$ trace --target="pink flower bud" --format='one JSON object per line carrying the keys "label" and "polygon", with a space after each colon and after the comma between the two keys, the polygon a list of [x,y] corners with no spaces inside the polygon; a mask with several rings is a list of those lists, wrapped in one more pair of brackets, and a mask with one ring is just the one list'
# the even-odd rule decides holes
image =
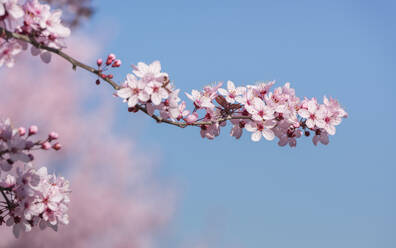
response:
{"label": "pink flower bud", "polygon": [[19,129],[18,127],[18,132],[20,136],[24,136],[26,133],[26,129],[24,127],[20,127]]}
{"label": "pink flower bud", "polygon": [[34,125],[30,127],[29,130],[29,136],[32,135],[36,134],[38,131],[38,127]]}
{"label": "pink flower bud", "polygon": [[113,62],[116,58],[117,57],[113,54],[110,54],[110,56],[109,54],[106,62],[106,65],[109,65],[113,63]]}
{"label": "pink flower bud", "polygon": [[109,54],[107,59],[109,60],[113,60],[112,61],[116,59],[116,56],[112,53],[110,54]]}
{"label": "pink flower bud", "polygon": [[97,65],[100,66],[102,65],[103,61],[102,59],[98,59],[97,61]]}
{"label": "pink flower bud", "polygon": [[49,135],[48,139],[51,141],[54,140],[58,139],[59,137],[58,133],[54,132],[51,132]]}
{"label": "pink flower bud", "polygon": [[121,60],[115,60],[112,65],[112,67],[120,67],[122,63]]}
{"label": "pink flower bud", "polygon": [[49,142],[45,142],[41,144],[41,148],[44,150],[49,150],[51,148],[51,144]]}
{"label": "pink flower bud", "polygon": [[57,143],[53,145],[52,148],[57,151],[61,149],[62,147],[63,146],[59,143]]}
{"label": "pink flower bud", "polygon": [[110,74],[106,76],[108,77],[106,78],[112,79],[114,76],[112,74]]}

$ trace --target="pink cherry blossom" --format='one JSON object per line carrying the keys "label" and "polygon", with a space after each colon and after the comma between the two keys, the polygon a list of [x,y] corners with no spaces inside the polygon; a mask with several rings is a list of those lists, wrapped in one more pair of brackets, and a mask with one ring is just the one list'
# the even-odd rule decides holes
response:
{"label": "pink cherry blossom", "polygon": [[187,93],[186,94],[187,97],[192,101],[193,101],[194,105],[197,109],[203,108],[207,108],[211,109],[215,107],[210,96],[206,96],[206,95],[196,90],[192,90],[192,91],[191,95]]}
{"label": "pink cherry blossom", "polygon": [[[161,117],[165,119],[173,118],[174,119],[178,119],[179,116],[177,112],[179,111],[179,101],[181,100],[178,95],[180,91],[178,88],[177,90],[171,91],[171,92],[167,98],[160,104],[158,108],[159,108]],[[173,115],[172,113],[173,111]]]}
{"label": "pink cherry blossom", "polygon": [[263,99],[264,99],[264,96],[268,94],[270,89],[275,83],[275,81],[271,81],[267,83],[262,82],[255,85],[250,85],[247,87],[252,89],[255,96],[260,98]]}
{"label": "pink cherry blossom", "polygon": [[166,89],[162,87],[162,84],[156,81],[152,81],[145,87],[145,91],[150,95],[151,100],[154,105],[158,105],[161,103],[162,99],[164,99],[168,98],[169,95],[167,90]]}
{"label": "pink cherry blossom", "polygon": [[315,128],[319,122],[320,120],[318,116],[316,115],[321,115],[321,112],[319,112],[319,106],[316,99],[314,98],[310,100],[306,99],[302,102],[302,107],[299,109],[298,114],[302,117],[306,119],[305,123],[307,127],[311,129]]}
{"label": "pink cherry blossom", "polygon": [[144,90],[145,88],[145,83],[137,79],[134,75],[130,74],[127,75],[127,80],[125,81],[126,87],[123,88],[117,91],[117,95],[122,98],[126,101],[128,102],[128,107],[134,107],[137,103],[138,105],[139,101],[144,102],[148,101],[150,98],[149,94]]}
{"label": "pink cherry blossom", "polygon": [[174,120],[179,120],[184,119],[188,114],[189,116],[190,111],[188,110],[186,110],[186,104],[184,101],[175,108],[170,109],[170,114],[171,118],[176,119]]}
{"label": "pink cherry blossom", "polygon": [[245,129],[250,132],[252,132],[251,139],[251,140],[256,142],[260,141],[261,137],[263,137],[267,140],[273,140],[275,136],[274,132],[270,129],[274,127],[275,127],[276,123],[274,120],[265,120],[267,121],[260,122],[252,121],[248,123],[245,125]]}
{"label": "pink cherry blossom", "polygon": [[[16,42],[11,42],[3,41],[1,45],[0,46],[0,67],[5,64],[6,66],[10,68],[14,66],[15,62],[15,61],[14,57],[22,51],[22,48],[20,44]],[[1,43],[1,39],[0,41]]]}
{"label": "pink cherry blossom", "polygon": [[159,61],[155,61],[149,65],[146,64],[142,62],[139,62],[135,67],[133,64],[133,73],[138,77],[142,79],[144,83],[149,83],[154,81],[157,82],[161,83],[165,80],[164,79],[168,77],[168,74],[166,73],[161,72],[161,65]]}
{"label": "pink cherry blossom", "polygon": [[227,90],[220,88],[218,90],[221,95],[225,96],[226,100],[230,103],[235,103],[237,97],[242,95],[246,92],[246,88],[244,87],[235,87],[234,83],[232,81],[228,81],[227,84]]}
{"label": "pink cherry blossom", "polygon": [[21,7],[18,3],[18,0],[0,0],[0,17],[5,15],[8,14],[11,18],[16,19],[23,17],[24,13]]}
{"label": "pink cherry blossom", "polygon": [[261,121],[270,120],[274,118],[274,110],[265,104],[261,99],[256,97],[256,98],[253,99],[253,107],[248,109],[248,111],[251,115],[252,113],[252,119],[256,121]]}

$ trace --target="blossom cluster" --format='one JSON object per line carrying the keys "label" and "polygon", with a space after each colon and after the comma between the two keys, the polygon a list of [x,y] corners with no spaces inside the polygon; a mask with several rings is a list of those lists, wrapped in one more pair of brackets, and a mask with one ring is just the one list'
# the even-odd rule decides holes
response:
{"label": "blossom cluster", "polygon": [[70,191],[69,184],[63,177],[58,177],[48,174],[46,166],[36,170],[32,163],[34,159],[32,152],[36,150],[50,150],[48,149],[61,150],[61,145],[57,141],[58,137],[57,133],[51,132],[46,139],[34,141],[33,136],[37,134],[38,130],[37,126],[32,126],[28,129],[21,127],[17,129],[12,127],[9,119],[0,122],[0,191],[4,199],[0,203],[0,225],[5,224],[8,226],[12,226],[14,235],[18,237],[21,232],[29,232],[33,227],[38,226],[42,229],[50,227],[56,231],[59,223],[64,224],[68,224],[68,217],[67,212],[68,208]]}
{"label": "blossom cluster", "polygon": [[133,67],[133,74],[128,74],[122,88],[115,93],[128,104],[129,111],[134,112],[143,110],[152,116],[159,112],[161,120],[182,127],[191,125],[200,127],[200,133],[203,138],[213,139],[219,135],[221,127],[225,127],[228,121],[232,123],[231,135],[238,139],[242,136],[244,130],[251,133],[252,141],[258,141],[263,137],[267,140],[272,140],[277,136],[280,147],[288,144],[292,147],[296,147],[297,137],[308,136],[313,132],[313,142],[316,146],[319,142],[326,145],[329,143],[328,135],[334,135],[336,131],[336,126],[340,124],[343,118],[347,118],[347,113],[335,99],[325,97],[320,105],[315,98],[309,99],[305,97],[302,100],[295,95],[295,91],[288,83],[271,91],[274,81],[266,83],[262,82],[252,85],[236,87],[232,81],[226,82],[226,88],[222,88],[222,83],[205,86],[202,91],[194,90],[186,95],[193,103],[194,109],[191,111],[186,109],[186,103],[179,98],[180,89],[175,89],[170,82],[168,74],[161,71],[161,66],[159,60],[148,65],[141,62]]}
{"label": "blossom cluster", "polygon": [[[57,49],[65,48],[64,39],[70,36],[70,29],[64,26],[61,21],[62,11],[58,10],[52,11],[48,4],[42,4],[37,0],[27,0],[24,4],[20,4],[18,0],[0,0],[0,26],[6,30],[15,33],[29,36],[32,39],[38,44]],[[0,39],[0,67],[4,64],[8,67],[12,67],[15,62],[14,57],[22,51],[28,49],[28,43],[8,37],[4,32]],[[51,59],[51,53],[40,49],[35,46],[31,46],[31,52],[33,56],[41,55],[39,56],[45,63],[49,63]]]}

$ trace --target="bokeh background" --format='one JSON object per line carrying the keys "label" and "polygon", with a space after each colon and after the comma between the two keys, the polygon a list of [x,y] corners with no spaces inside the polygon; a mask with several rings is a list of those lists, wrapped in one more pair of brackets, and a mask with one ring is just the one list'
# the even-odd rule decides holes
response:
{"label": "bokeh background", "polygon": [[23,124],[35,121],[44,126],[42,131],[57,129],[65,143],[64,156],[46,155],[41,160],[53,165],[54,171],[64,172],[72,179],[76,202],[71,211],[73,222],[58,234],[43,233],[49,237],[41,239],[31,235],[15,242],[12,237],[3,239],[3,247],[23,247],[50,239],[57,248],[73,239],[75,247],[111,247],[210,248],[270,247],[275,248],[351,248],[396,248],[395,152],[396,28],[396,1],[206,1],[88,1],[94,13],[89,19],[83,20],[69,43],[69,51],[92,65],[98,57],[114,52],[124,63],[115,76],[120,83],[131,69],[130,64],[160,60],[164,69],[182,92],[189,92],[216,81],[232,80],[239,85],[275,79],[280,86],[289,80],[299,96],[337,97],[350,115],[337,129],[328,146],[313,147],[310,138],[301,139],[295,149],[278,147],[276,142],[251,142],[248,134],[237,140],[230,138],[227,127],[219,138],[211,141],[201,139],[197,128],[180,129],[155,123],[144,115],[127,113],[125,104],[111,96],[113,90],[106,85],[96,86],[94,77],[84,72],[73,73],[68,64],[56,59],[48,66],[41,65],[38,58],[24,60],[13,70],[1,69],[1,111]]}

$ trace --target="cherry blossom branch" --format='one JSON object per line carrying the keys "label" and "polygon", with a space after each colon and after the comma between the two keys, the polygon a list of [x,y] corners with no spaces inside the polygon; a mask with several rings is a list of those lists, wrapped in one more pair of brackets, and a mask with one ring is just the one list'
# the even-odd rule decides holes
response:
{"label": "cherry blossom branch", "polygon": [[192,90],[191,94],[185,94],[194,104],[194,111],[186,110],[186,103],[178,97],[180,90],[174,88],[170,82],[168,74],[161,71],[161,65],[159,61],[148,64],[140,62],[136,65],[132,65],[133,74],[128,74],[123,84],[118,84],[113,80],[113,74],[104,74],[107,69],[121,67],[121,60],[117,59],[114,54],[110,54],[105,62],[101,59],[97,59],[97,69],[85,64],[63,52],[64,44],[64,39],[70,35],[70,29],[64,26],[61,19],[61,10],[50,11],[50,6],[40,4],[38,0],[27,0],[22,6],[15,0],[5,0],[5,4],[0,6],[0,33],[5,41],[0,44],[0,66],[4,64],[11,68],[14,63],[14,56],[22,50],[26,50],[30,43],[32,55],[39,55],[44,62],[49,63],[51,58],[51,54],[56,54],[72,64],[74,71],[79,67],[97,76],[96,84],[99,85],[102,80],[111,85],[117,93],[113,94],[128,103],[128,111],[136,113],[140,111],[146,114],[159,123],[164,123],[182,128],[189,126],[201,127],[201,137],[211,139],[219,136],[221,127],[225,126],[229,120],[232,124],[231,135],[238,139],[244,130],[252,133],[250,138],[254,141],[258,141],[263,137],[268,140],[279,138],[278,145],[283,146],[288,144],[292,147],[296,146],[296,139],[304,135],[308,137],[313,131],[313,143],[329,144],[328,135],[334,135],[336,131],[336,126],[340,124],[342,119],[347,117],[347,113],[334,98],[323,97],[323,104],[318,103],[316,98],[300,100],[295,94],[295,90],[287,83],[283,86],[270,91],[274,82],[236,87],[232,81],[227,81],[227,89],[221,88],[222,83],[204,87],[202,91]]}
{"label": "cherry blossom branch", "polygon": [[[31,36],[16,33],[9,31],[4,28],[0,27],[0,33],[8,39],[12,38],[29,43],[30,44],[39,49],[42,49],[57,55],[61,57],[72,64],[73,71],[78,67],[96,75],[113,87],[116,90],[120,90],[121,86],[114,81],[108,77],[102,77],[102,70],[94,68],[88,65],[83,63],[64,52],[60,49],[49,47],[38,42]],[[156,115],[150,115],[145,107],[141,105],[136,105],[137,109],[148,115],[159,123],[165,123],[176,126],[182,128],[189,126],[196,126],[198,127],[206,125],[211,125],[229,120],[238,119],[251,119],[250,117],[242,116],[234,117],[236,116],[230,116],[222,117],[218,119],[211,121],[202,121],[190,123],[168,120]]]}
{"label": "cherry blossom branch", "polygon": [[[98,70],[77,60],[59,49],[53,48],[38,42],[34,37],[30,36],[9,31],[2,27],[0,27],[0,32],[2,37],[6,37],[8,39],[12,38],[29,43],[35,47],[39,49],[42,49],[55,54],[61,57],[71,63],[74,71],[77,67],[79,67],[98,76],[102,76],[100,70]],[[115,90],[119,90],[121,88],[117,83],[112,80],[108,78],[104,78],[103,80],[104,80],[112,86]]]}

